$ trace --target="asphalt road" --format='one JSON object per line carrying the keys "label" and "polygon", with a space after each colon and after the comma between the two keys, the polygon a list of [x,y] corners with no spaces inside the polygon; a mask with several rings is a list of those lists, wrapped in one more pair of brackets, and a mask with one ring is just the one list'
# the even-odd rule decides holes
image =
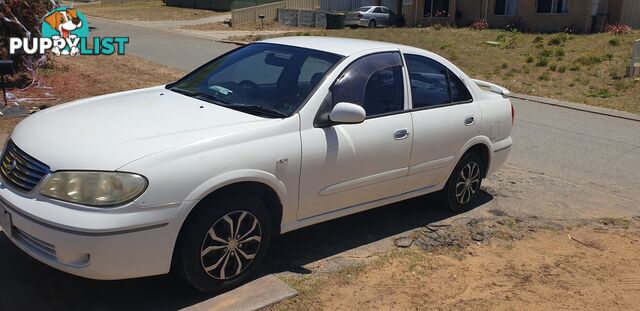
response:
{"label": "asphalt road", "polygon": [[127,24],[112,22],[98,18],[91,18],[90,25],[91,28],[90,33],[91,37],[120,36],[130,37],[130,43],[126,45],[126,53],[142,57],[148,60],[158,63],[163,64],[178,70],[190,71],[220,55],[237,47],[231,44],[226,44],[215,41],[181,35],[170,31],[162,30],[156,30]]}
{"label": "asphalt road", "polygon": [[[507,165],[485,183],[487,192],[483,193],[472,212],[479,214],[494,209],[551,218],[571,218],[603,217],[610,214],[616,217],[640,215],[640,206],[636,203],[640,196],[640,123],[527,101],[514,99],[516,122],[513,132],[514,146]],[[143,309],[171,310],[189,306],[209,298],[191,290],[169,276],[110,282],[85,280],[51,269],[22,253],[0,233],[0,309],[43,309],[76,310]],[[322,266],[340,265],[349,259],[338,255],[368,248],[380,249],[378,242],[429,223],[451,219],[454,215],[441,211],[430,195],[376,209],[292,232],[274,241],[268,262],[263,274],[286,271],[310,273],[307,267],[312,263],[322,261]],[[183,36],[172,33],[94,20],[92,34],[98,36],[128,35],[132,40],[126,52],[181,70],[189,70],[234,47],[205,40]]]}

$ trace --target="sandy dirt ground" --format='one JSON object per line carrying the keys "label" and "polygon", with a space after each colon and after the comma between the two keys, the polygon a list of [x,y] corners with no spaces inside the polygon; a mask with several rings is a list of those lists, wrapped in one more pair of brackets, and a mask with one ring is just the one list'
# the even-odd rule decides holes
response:
{"label": "sandy dirt ground", "polygon": [[[637,206],[632,200],[605,193],[510,165],[506,166],[484,182],[484,190],[475,208],[460,215],[416,214],[424,219],[424,225],[305,265],[306,270],[280,272],[279,276],[300,292],[300,296],[271,307],[270,310],[308,310],[312,309],[335,310],[509,310],[528,309],[539,310],[564,309],[626,310],[637,309],[640,301],[640,216],[633,216]],[[407,209],[438,209],[431,195],[405,203]],[[389,206],[389,210],[396,208],[402,213],[405,207]]]}

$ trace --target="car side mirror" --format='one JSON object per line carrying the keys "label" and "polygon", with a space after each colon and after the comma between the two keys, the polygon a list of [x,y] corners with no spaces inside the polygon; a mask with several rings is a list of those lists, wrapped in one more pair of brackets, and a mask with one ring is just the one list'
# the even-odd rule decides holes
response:
{"label": "car side mirror", "polygon": [[333,122],[337,124],[353,124],[362,123],[366,117],[366,113],[363,107],[353,103],[341,102],[336,104],[329,115],[329,119]]}

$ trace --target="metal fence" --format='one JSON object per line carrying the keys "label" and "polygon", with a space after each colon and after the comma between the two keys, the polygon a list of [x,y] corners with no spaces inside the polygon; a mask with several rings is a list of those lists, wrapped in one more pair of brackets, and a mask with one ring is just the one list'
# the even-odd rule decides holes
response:
{"label": "metal fence", "polygon": [[[320,9],[324,11],[335,12],[346,12],[354,10],[362,6],[366,6],[375,5],[375,0],[321,0],[320,5]],[[393,11],[397,10],[396,9],[397,1],[401,0],[381,0],[381,5],[389,8]]]}
{"label": "metal fence", "polygon": [[640,1],[636,0],[625,0],[622,11],[621,15],[620,22],[624,24],[627,24],[634,28],[640,28]]}
{"label": "metal fence", "polygon": [[289,9],[298,9],[315,10],[320,9],[320,0],[286,0],[286,8]]}
{"label": "metal fence", "polygon": [[305,27],[326,28],[326,14],[330,12],[323,11],[291,9],[287,8],[285,9],[278,9],[278,22],[283,25],[295,27]]}
{"label": "metal fence", "polygon": [[283,9],[286,5],[286,1],[281,1],[272,3],[256,6],[233,10],[231,11],[231,15],[232,25],[254,24],[259,22],[258,15],[264,15],[266,20],[267,18],[272,20],[276,18],[278,13],[278,9]]}

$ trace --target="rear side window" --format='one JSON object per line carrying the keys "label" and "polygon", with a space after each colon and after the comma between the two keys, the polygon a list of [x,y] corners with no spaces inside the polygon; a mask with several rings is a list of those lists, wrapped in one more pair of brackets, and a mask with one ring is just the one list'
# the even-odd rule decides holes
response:
{"label": "rear side window", "polygon": [[336,81],[332,89],[333,101],[334,105],[340,102],[348,102],[360,105],[365,109],[367,116],[372,116],[404,110],[404,96],[402,66],[402,62],[399,53],[395,52],[389,52],[370,55],[357,60],[348,67]]}
{"label": "rear side window", "polygon": [[405,58],[409,72],[413,104],[413,108],[418,108],[443,105],[452,103],[467,102],[472,99],[470,93],[462,81],[452,72],[443,65],[429,58],[417,55],[405,54]]}
{"label": "rear side window", "polygon": [[382,9],[378,7],[374,9],[373,13],[383,13]]}

